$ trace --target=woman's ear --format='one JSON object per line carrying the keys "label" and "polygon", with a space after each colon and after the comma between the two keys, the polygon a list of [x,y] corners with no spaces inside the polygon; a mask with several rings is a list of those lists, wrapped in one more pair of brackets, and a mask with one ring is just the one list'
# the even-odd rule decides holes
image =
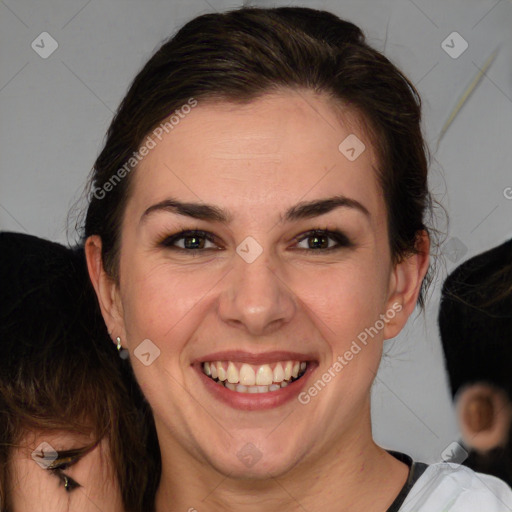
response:
{"label": "woman's ear", "polygon": [[481,453],[487,452],[497,447],[507,445],[512,416],[512,406],[506,393],[501,389],[484,382],[479,382],[464,387],[457,393],[455,400],[457,417],[462,438],[465,445]]}
{"label": "woman's ear", "polygon": [[125,334],[121,303],[117,284],[113,278],[107,274],[103,266],[102,251],[102,242],[100,236],[95,235],[88,237],[85,243],[85,252],[88,270],[91,281],[97,295],[102,315],[108,330],[113,340],[118,336],[125,340]]}
{"label": "woman's ear", "polygon": [[[422,283],[425,276],[428,270],[429,262],[430,239],[426,231],[422,231],[417,234],[416,249],[417,252],[406,257],[400,262],[396,264],[391,274],[389,286],[389,292],[386,306],[387,312],[394,311],[392,318],[388,318],[384,331],[384,339],[389,339],[395,337],[402,329],[416,306]],[[387,317],[391,316],[386,313]]]}

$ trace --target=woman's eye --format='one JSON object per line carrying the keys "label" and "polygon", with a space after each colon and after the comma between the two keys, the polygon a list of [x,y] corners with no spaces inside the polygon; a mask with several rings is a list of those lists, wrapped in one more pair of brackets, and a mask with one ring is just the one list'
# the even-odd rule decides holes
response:
{"label": "woman's eye", "polygon": [[[185,251],[191,251],[213,249],[219,249],[219,244],[214,236],[210,233],[199,230],[183,231],[165,238],[161,243],[164,247],[177,249]],[[320,230],[313,230],[299,236],[297,246],[299,249],[314,250],[328,250],[351,246],[349,239],[342,233],[338,231]]]}
{"label": "woman's eye", "polygon": [[66,491],[66,492],[70,492],[82,486],[70,477],[62,473],[61,469],[60,468],[58,469],[52,470],[55,475],[60,481],[64,487]]}
{"label": "woman's eye", "polygon": [[338,231],[318,230],[313,230],[300,236],[297,246],[301,249],[326,250],[337,249],[343,247],[347,247],[351,245],[349,239],[342,233]]}
{"label": "woman's eye", "polygon": [[65,491],[70,492],[75,489],[82,486],[70,477],[66,475],[62,474],[62,480],[64,485]]}
{"label": "woman's eye", "polygon": [[174,248],[185,250],[218,249],[218,245],[216,245],[214,236],[204,231],[192,230],[190,231],[183,231],[181,232],[166,238],[162,243],[165,247]]}

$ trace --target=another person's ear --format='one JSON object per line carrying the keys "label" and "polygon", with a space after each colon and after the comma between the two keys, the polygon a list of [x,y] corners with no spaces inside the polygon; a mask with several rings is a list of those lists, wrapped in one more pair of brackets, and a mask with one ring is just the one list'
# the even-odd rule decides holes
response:
{"label": "another person's ear", "polygon": [[108,330],[113,340],[118,336],[124,339],[125,335],[121,301],[119,296],[117,282],[104,270],[102,255],[102,242],[100,236],[94,235],[87,238],[85,245],[85,252],[88,270],[91,281],[97,295],[102,315]]}
{"label": "another person's ear", "polygon": [[402,329],[416,306],[422,283],[425,276],[428,270],[429,264],[430,238],[426,231],[422,231],[417,234],[416,248],[417,252],[406,257],[400,262],[396,264],[391,274],[389,286],[389,292],[386,307],[386,325],[384,329],[384,338],[389,339],[395,337]]}
{"label": "another person's ear", "polygon": [[512,405],[506,393],[501,389],[484,382],[477,382],[460,389],[455,397],[456,414],[463,442],[466,446],[480,453],[485,453],[493,449],[507,444],[512,417]]}

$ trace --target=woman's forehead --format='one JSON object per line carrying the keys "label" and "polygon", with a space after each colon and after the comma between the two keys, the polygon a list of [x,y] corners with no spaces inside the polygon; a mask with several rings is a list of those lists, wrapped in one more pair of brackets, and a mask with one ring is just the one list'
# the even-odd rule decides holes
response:
{"label": "woman's forehead", "polygon": [[183,192],[183,198],[216,202],[225,197],[236,197],[249,202],[285,202],[288,194],[294,201],[310,192],[319,197],[326,197],[334,194],[355,195],[354,199],[361,200],[373,192],[378,195],[375,173],[376,160],[368,135],[353,112],[341,113],[327,96],[320,96],[308,91],[267,95],[247,104],[239,105],[224,103],[201,102],[170,131],[161,137],[140,163],[133,177],[136,194],[143,202],[161,200],[166,193],[175,195]]}
{"label": "woman's forehead", "polygon": [[346,109],[342,114],[340,108],[334,109],[333,101],[325,95],[319,95],[309,91],[268,94],[246,104],[207,101],[203,103],[199,100],[198,105],[182,118],[169,133],[164,133],[161,140],[155,140],[156,145],[143,160],[142,167],[145,162],[151,163],[157,157],[165,153],[174,153],[180,160],[191,159],[198,161],[205,155],[211,159],[228,160],[260,159],[264,161],[279,159],[293,158],[300,164],[300,159],[328,159],[338,152],[340,143],[350,134],[355,134],[369,146],[366,135],[361,128],[361,124],[353,111]]}

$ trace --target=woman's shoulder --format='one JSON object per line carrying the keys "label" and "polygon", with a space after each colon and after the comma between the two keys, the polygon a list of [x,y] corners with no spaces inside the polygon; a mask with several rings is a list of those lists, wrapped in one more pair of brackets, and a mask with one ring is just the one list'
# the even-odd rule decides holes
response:
{"label": "woman's shoulder", "polygon": [[476,472],[465,466],[447,462],[429,464],[411,489],[399,510],[401,512],[442,512],[446,511],[455,512],[506,512],[512,511],[512,489],[503,481],[493,476]]}

